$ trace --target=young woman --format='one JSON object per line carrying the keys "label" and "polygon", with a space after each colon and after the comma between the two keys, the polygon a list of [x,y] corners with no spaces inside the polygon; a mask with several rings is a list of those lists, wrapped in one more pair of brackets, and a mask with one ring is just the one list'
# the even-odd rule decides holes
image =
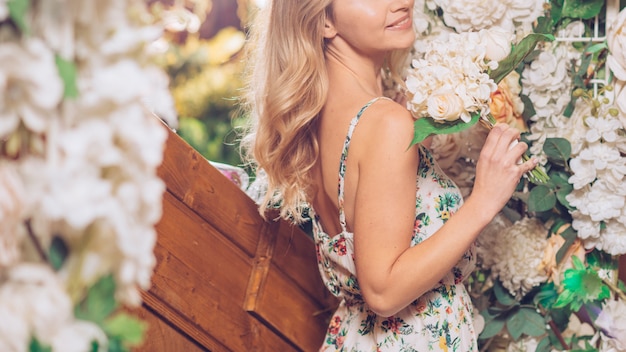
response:
{"label": "young woman", "polygon": [[246,103],[252,123],[242,145],[250,158],[267,176],[269,191],[261,205],[261,213],[279,203],[282,216],[297,222],[302,221],[302,209],[310,208],[321,274],[327,288],[342,300],[331,322],[321,350],[370,351],[428,351],[437,350],[472,351],[477,349],[470,299],[461,281],[473,270],[472,244],[479,233],[501,209],[510,197],[521,176],[536,165],[536,161],[517,163],[527,146],[523,142],[508,148],[519,136],[517,130],[498,124],[489,134],[478,162],[473,194],[464,203],[456,187],[441,171],[426,148],[420,144],[409,147],[413,134],[413,118],[404,106],[383,96],[383,73],[398,78],[397,69],[415,40],[412,24],[413,0],[273,0],[257,15],[250,40],[250,78]]}

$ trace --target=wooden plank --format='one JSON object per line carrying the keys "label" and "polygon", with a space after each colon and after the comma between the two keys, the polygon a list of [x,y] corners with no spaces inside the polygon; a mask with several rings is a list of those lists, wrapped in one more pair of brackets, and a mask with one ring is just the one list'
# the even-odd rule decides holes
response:
{"label": "wooden plank", "polygon": [[338,300],[332,295],[324,285],[321,278],[317,264],[316,250],[313,240],[297,227],[291,225],[282,221],[280,225],[279,233],[273,255],[272,262],[278,268],[304,291],[318,302],[318,304],[326,310],[330,310],[334,311],[338,304]]}
{"label": "wooden plank", "polygon": [[166,321],[144,304],[142,307],[132,310],[130,313],[139,318],[147,324],[148,328],[144,336],[144,343],[140,346],[132,349],[135,352],[173,351],[198,352],[205,352],[209,350],[198,344],[182,332],[176,327]]}
{"label": "wooden plank", "polygon": [[200,344],[211,350],[250,351],[290,351],[295,349],[292,345],[280,337],[271,329],[244,311],[242,305],[247,284],[252,268],[252,259],[210,225],[205,223],[199,216],[168,193],[164,197],[164,217],[157,227],[159,235],[155,253],[158,263],[152,278],[152,286],[145,298],[147,303],[152,308]]}
{"label": "wooden plank", "polygon": [[246,194],[207,161],[204,157],[194,150],[176,134],[164,126],[169,133],[163,162],[158,170],[158,174],[165,182],[169,191],[190,208],[194,210],[204,221],[210,223],[232,241],[243,249],[250,257],[254,256],[257,245],[256,240],[258,233],[264,222],[258,214],[257,206]]}
{"label": "wooden plank", "polygon": [[259,294],[259,302],[254,313],[260,319],[273,327],[289,340],[295,342],[303,351],[313,351],[318,350],[322,343],[328,325],[327,316],[317,314],[323,307],[319,306],[315,301],[301,291],[298,286],[288,279],[273,265],[267,276],[265,289]]}

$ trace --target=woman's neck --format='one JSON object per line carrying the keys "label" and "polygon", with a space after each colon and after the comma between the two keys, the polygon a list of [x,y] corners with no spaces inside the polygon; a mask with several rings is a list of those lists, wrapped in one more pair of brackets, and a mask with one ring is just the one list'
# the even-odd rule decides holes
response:
{"label": "woman's neck", "polygon": [[347,55],[335,50],[327,50],[326,55],[326,63],[329,79],[333,82],[345,84],[352,86],[356,84],[355,90],[357,88],[372,96],[382,96],[382,81],[381,74],[382,60],[377,60],[356,55]]}

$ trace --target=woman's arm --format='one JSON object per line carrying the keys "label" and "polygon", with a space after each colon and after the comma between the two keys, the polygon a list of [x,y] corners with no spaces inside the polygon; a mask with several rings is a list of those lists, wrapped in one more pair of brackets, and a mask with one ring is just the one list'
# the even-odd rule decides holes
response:
{"label": "woman's arm", "polygon": [[509,144],[519,136],[519,132],[504,125],[496,126],[488,137],[478,162],[475,186],[472,195],[452,218],[448,220],[442,228],[426,240],[413,247],[409,247],[415,219],[416,183],[418,160],[417,146],[408,147],[413,135],[413,119],[405,109],[390,102],[369,112],[368,116],[364,116],[352,141],[351,158],[355,154],[358,161],[358,185],[354,191],[353,206],[353,219],[347,218],[353,229],[355,241],[355,260],[358,280],[364,297],[371,309],[383,316],[392,315],[432,288],[458,261],[481,231],[501,209],[509,199],[523,173],[535,166],[533,161],[521,166],[516,163],[527,147],[523,142],[509,151]]}

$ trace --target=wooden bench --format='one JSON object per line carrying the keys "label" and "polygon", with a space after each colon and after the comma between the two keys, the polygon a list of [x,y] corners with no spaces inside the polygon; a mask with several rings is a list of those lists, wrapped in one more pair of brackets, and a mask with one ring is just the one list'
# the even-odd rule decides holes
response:
{"label": "wooden bench", "polygon": [[157,262],[150,289],[142,294],[144,304],[136,313],[150,324],[143,346],[137,351],[159,352],[198,351],[314,351],[321,345],[330,316],[338,301],[323,286],[317,267],[313,240],[299,228],[283,221],[267,222],[260,217],[253,201],[170,129],[163,163],[158,172],[168,186],[163,201],[163,217],[157,226],[158,240],[155,249]]}

